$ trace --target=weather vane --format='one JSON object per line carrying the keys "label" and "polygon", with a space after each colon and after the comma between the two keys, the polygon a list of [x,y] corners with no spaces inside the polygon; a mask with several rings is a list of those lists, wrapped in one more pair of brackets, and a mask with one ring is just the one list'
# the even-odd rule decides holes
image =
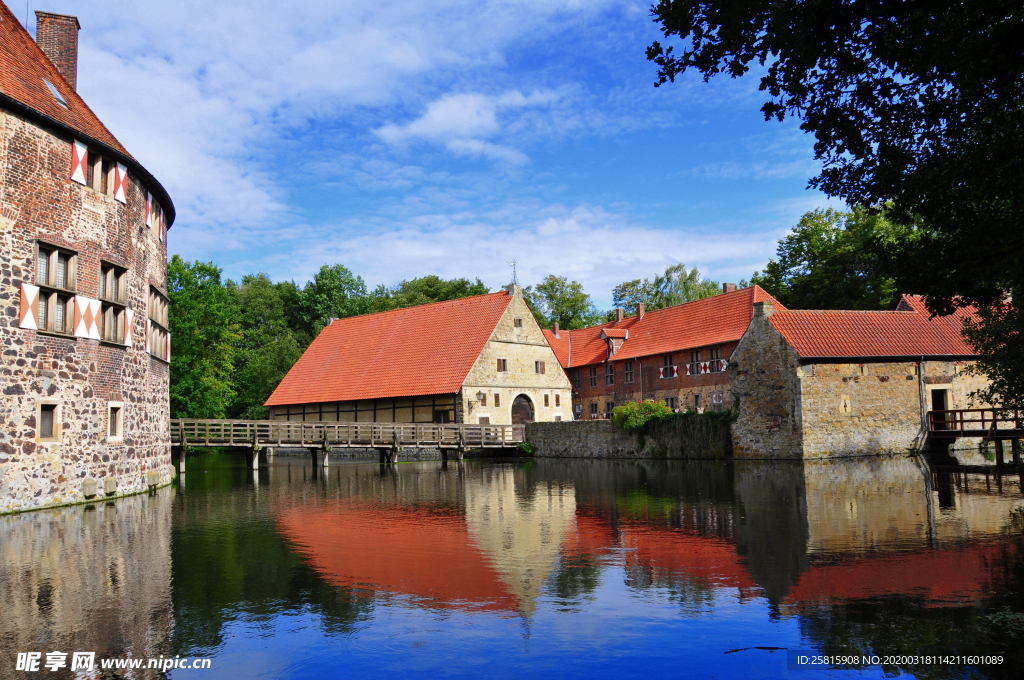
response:
{"label": "weather vane", "polygon": [[517,262],[514,258],[513,260],[507,263],[512,267],[512,284],[518,286],[518,282],[516,268]]}

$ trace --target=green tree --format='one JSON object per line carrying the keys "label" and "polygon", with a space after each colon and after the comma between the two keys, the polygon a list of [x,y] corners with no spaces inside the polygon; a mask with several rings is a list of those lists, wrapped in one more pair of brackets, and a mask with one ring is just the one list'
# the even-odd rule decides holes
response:
{"label": "green tree", "polygon": [[231,417],[247,419],[265,419],[269,415],[264,403],[303,351],[289,327],[282,292],[287,295],[291,288],[274,284],[265,273],[244,276],[237,291],[240,307],[240,335],[234,358],[235,398],[231,407]]}
{"label": "green tree", "polygon": [[362,278],[353,274],[350,270],[338,263],[332,266],[323,265],[320,269],[298,294],[298,302],[300,310],[301,331],[308,334],[311,339],[316,337],[332,318],[342,318],[372,312],[372,299],[367,294],[366,286]]}
{"label": "green tree", "polygon": [[688,271],[684,263],[676,263],[665,270],[664,274],[656,275],[653,281],[646,278],[624,282],[613,289],[613,306],[630,310],[635,309],[638,303],[644,303],[647,311],[692,301],[719,294],[721,289],[718,283],[703,278],[696,267]]}
{"label": "green tree", "polygon": [[783,304],[793,309],[893,309],[898,299],[898,286],[877,253],[876,244],[886,242],[904,231],[888,222],[885,217],[856,206],[852,211],[846,212],[830,209],[819,209],[804,214],[792,231],[779,242],[775,260],[770,260],[763,272],[755,272],[750,283],[759,285]]}
{"label": "green tree", "polygon": [[603,320],[603,315],[596,308],[589,295],[584,292],[582,285],[576,281],[568,281],[566,277],[548,275],[543,281],[535,286],[529,286],[523,290],[523,295],[539,324],[545,328],[551,328],[556,321],[562,329],[568,330],[580,328],[599,323]]}
{"label": "green tree", "polygon": [[238,322],[238,300],[234,292],[221,284],[221,270],[211,263],[187,262],[174,254],[168,264],[167,276],[170,312],[170,331],[172,339],[172,361],[170,367],[170,409],[172,418],[223,418],[234,395],[233,382],[233,362],[235,346],[239,339]]}
{"label": "green tree", "polygon": [[434,275],[429,275],[403,281],[392,289],[380,284],[371,294],[373,311],[379,311],[402,308],[435,302],[444,301],[475,295],[486,294],[490,290],[477,278],[474,283],[465,278],[446,280]]}
{"label": "green tree", "polygon": [[[891,241],[882,252],[900,288],[926,294],[929,310],[942,315],[968,303],[994,310],[971,335],[979,351],[993,345],[1008,329],[1000,322],[988,329],[987,321],[1002,318],[997,309],[1009,296],[1024,300],[1024,179],[1024,56],[1018,45],[1024,30],[1024,8],[1018,0],[982,0],[966,3],[931,0],[916,2],[833,2],[790,0],[719,1],[661,0],[652,11],[667,40],[679,45],[651,44],[646,56],[658,65],[658,86],[693,68],[707,80],[721,72],[737,78],[757,66],[768,101],[761,107],[766,119],[798,116],[802,129],[815,135],[815,154],[825,167],[810,184],[853,205],[881,206],[891,201],[888,216],[894,223],[923,225],[912,238]],[[1004,393],[1005,400],[1024,401],[1024,393]],[[1009,329],[1018,338],[1024,326]]]}

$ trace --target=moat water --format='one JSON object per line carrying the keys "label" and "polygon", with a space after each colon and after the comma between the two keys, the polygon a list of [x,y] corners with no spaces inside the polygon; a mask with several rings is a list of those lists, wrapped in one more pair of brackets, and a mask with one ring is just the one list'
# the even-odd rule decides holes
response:
{"label": "moat water", "polygon": [[[1017,677],[1024,661],[1024,502],[1017,476],[932,474],[913,456],[793,463],[520,460],[402,463],[392,466],[346,461],[315,471],[306,458],[279,457],[252,473],[240,455],[208,454],[191,458],[180,486],[113,502],[0,517],[0,677],[74,677],[67,667],[53,673],[16,671],[18,653],[68,652],[96,652],[96,659],[209,658],[210,669],[134,670],[132,677],[211,678],[680,678],[881,677],[903,674],[924,678]],[[809,670],[787,670],[797,655],[862,658]],[[121,677],[121,671],[97,671],[75,677]]]}

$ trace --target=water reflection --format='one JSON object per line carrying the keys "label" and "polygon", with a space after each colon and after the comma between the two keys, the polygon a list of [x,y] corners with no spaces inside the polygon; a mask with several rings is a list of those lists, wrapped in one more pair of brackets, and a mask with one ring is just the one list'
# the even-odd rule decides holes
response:
{"label": "water reflection", "polygon": [[154,495],[123,498],[113,503],[70,507],[0,517],[0,657],[4,663],[0,676],[9,676],[17,652],[51,652],[95,651],[97,657],[156,657],[167,654],[173,625],[171,591],[171,535],[173,490],[167,487]]}
{"label": "water reflection", "polygon": [[[750,656],[761,647],[813,648],[828,653],[1007,653],[1005,667],[976,669],[980,677],[1012,677],[1012,663],[1024,662],[1024,501],[1017,477],[937,474],[913,457],[783,463],[548,460],[337,464],[318,470],[304,458],[281,457],[253,472],[231,455],[190,458],[188,477],[176,493],[118,501],[117,505],[0,518],[3,537],[0,582],[0,643],[5,651],[61,646],[143,655],[213,656],[216,677],[326,677],[342,666],[360,677],[411,675],[513,677],[551,672],[586,678],[677,675],[682,658],[695,676],[774,677],[784,670],[784,660]],[[924,677],[962,677],[964,668],[900,669]]]}

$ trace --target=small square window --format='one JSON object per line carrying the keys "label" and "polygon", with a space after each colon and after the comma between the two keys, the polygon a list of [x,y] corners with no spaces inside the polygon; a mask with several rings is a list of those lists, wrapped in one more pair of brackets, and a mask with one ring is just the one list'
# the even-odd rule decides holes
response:
{"label": "small square window", "polygon": [[489,417],[487,416],[480,416],[478,421],[480,425],[485,425],[490,423]]}
{"label": "small square window", "polygon": [[507,363],[507,359],[497,359],[497,372],[508,372]]}
{"label": "small square window", "polygon": [[495,407],[499,407],[500,405],[500,395],[496,392],[493,396],[493,406]]}
{"label": "small square window", "polygon": [[523,319],[521,318],[514,318],[514,327],[518,328],[522,328],[523,326]]}
{"label": "small square window", "polygon": [[674,411],[677,409],[677,397],[667,397],[665,400],[667,407]]}
{"label": "small square window", "polygon": [[543,397],[544,406],[549,408],[549,394],[544,394]]}
{"label": "small square window", "polygon": [[624,379],[626,383],[634,383],[634,366],[632,361],[624,363]]}
{"label": "small square window", "polygon": [[607,364],[605,368],[605,381],[604,381],[606,385],[612,385],[615,383],[614,364]]}
{"label": "small square window", "polygon": [[545,374],[545,361],[535,361],[535,374]]}
{"label": "small square window", "polygon": [[581,373],[580,369],[574,369],[572,375],[572,379],[573,387],[578,390],[581,386]]}
{"label": "small square window", "polygon": [[605,403],[605,410],[604,415],[605,419],[609,419],[612,417],[613,413],[614,406],[614,402],[609,401]]}
{"label": "small square window", "polygon": [[108,405],[108,438],[119,438],[123,437],[123,403],[119,402],[110,402]]}
{"label": "small square window", "polygon": [[556,415],[554,418],[554,419],[556,422],[560,422],[562,419],[560,415]]}
{"label": "small square window", "polygon": [[589,383],[590,387],[597,387],[597,368],[592,366],[589,370]]}
{"label": "small square window", "polygon": [[42,404],[40,407],[40,421],[39,436],[42,438],[54,438],[56,415],[56,405],[52,404]]}
{"label": "small square window", "polygon": [[591,419],[596,419],[598,415],[598,405],[595,401],[590,404],[590,413]]}
{"label": "small square window", "polygon": [[556,407],[560,407],[560,396],[561,395],[557,394],[555,396],[555,405]]}

